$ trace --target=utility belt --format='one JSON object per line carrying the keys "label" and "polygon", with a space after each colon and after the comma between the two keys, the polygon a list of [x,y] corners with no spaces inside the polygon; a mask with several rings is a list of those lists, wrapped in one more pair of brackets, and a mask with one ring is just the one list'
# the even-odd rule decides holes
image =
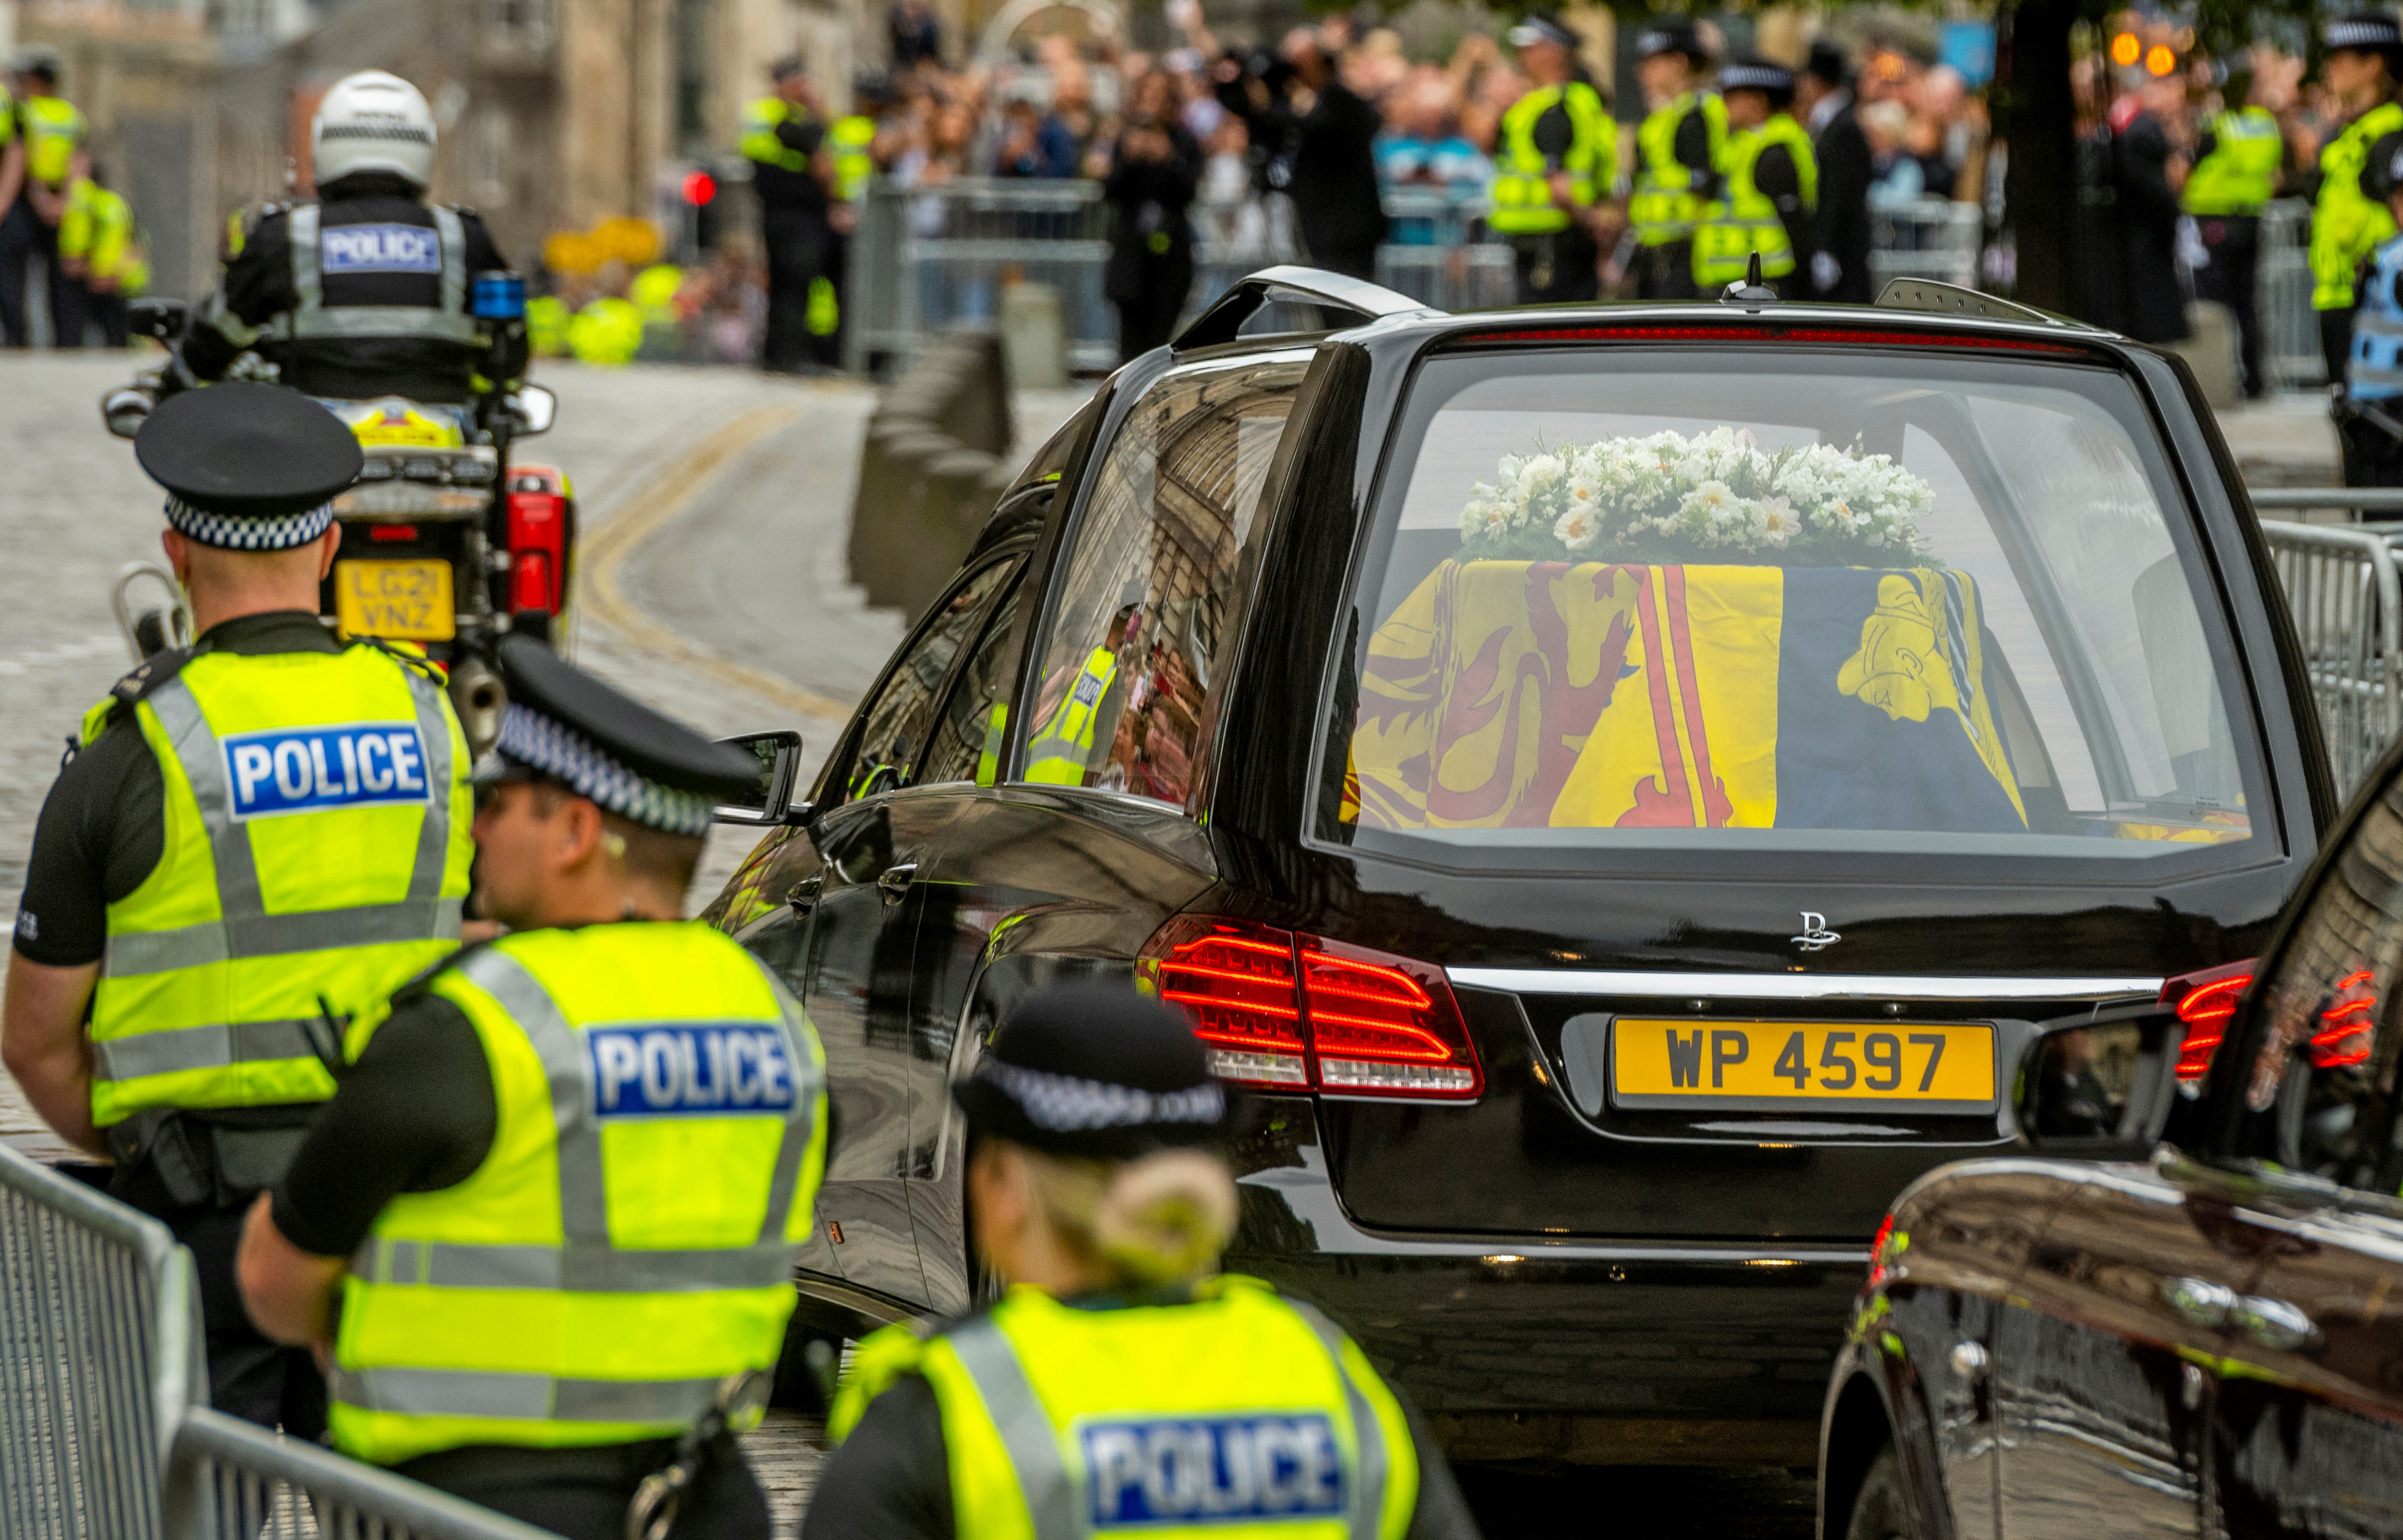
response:
{"label": "utility belt", "polygon": [[111,1195],[147,1214],[170,1221],[201,1211],[240,1207],[281,1181],[305,1137],[315,1104],[271,1107],[198,1110],[155,1107],[137,1112],[104,1131],[116,1165],[108,1186]]}

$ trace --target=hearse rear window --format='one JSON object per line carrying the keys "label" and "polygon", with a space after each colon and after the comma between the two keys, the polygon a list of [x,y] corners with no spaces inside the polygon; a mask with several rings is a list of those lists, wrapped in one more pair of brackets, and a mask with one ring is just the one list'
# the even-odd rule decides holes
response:
{"label": "hearse rear window", "polygon": [[2146,860],[2245,842],[2259,798],[2251,727],[2222,625],[2196,601],[2194,536],[2133,388],[2110,370],[1969,355],[1692,347],[1435,359],[1422,368],[1382,485],[1322,755],[1321,838],[1484,866],[1518,853],[1667,849]]}

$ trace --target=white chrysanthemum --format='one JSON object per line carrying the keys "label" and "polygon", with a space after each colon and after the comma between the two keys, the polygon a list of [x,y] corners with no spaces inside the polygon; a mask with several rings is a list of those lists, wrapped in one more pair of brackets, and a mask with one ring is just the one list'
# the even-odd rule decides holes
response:
{"label": "white chrysanthemum", "polygon": [[1569,551],[1582,552],[1591,548],[1600,538],[1601,525],[1598,516],[1590,509],[1581,506],[1574,506],[1555,523],[1553,534]]}
{"label": "white chrysanthemum", "polygon": [[1783,548],[1802,530],[1801,519],[1793,508],[1788,499],[1783,496],[1771,496],[1761,499],[1756,506],[1761,540],[1775,548]]}
{"label": "white chrysanthemum", "polygon": [[1703,526],[1723,525],[1739,517],[1741,501],[1725,482],[1710,479],[1702,482],[1681,501],[1678,513],[1682,521]]}

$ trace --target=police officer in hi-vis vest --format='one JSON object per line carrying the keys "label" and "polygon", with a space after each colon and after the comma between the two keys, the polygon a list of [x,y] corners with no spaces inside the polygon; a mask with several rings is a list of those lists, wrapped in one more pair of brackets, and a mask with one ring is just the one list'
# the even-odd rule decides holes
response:
{"label": "police officer in hi-vis vest", "polygon": [[353,400],[394,395],[422,403],[465,405],[487,389],[512,385],[524,370],[523,340],[492,334],[468,312],[474,276],[508,265],[474,211],[425,203],[436,150],[437,122],[423,96],[408,81],[378,70],[345,76],[327,90],[313,121],[311,154],[319,201],[268,208],[250,226],[209,300],[193,312],[177,351],[189,380],[217,380],[245,348],[280,366],[279,382],[320,398]]}
{"label": "police officer in hi-vis vest", "polygon": [[840,317],[835,287],[839,239],[853,226],[850,205],[837,201],[840,173],[801,59],[785,57],[769,66],[774,93],[755,100],[744,109],[739,148],[750,164],[753,188],[759,201],[761,236],[768,270],[766,323],[760,367],[769,371],[793,373],[831,368],[840,361],[834,342]]}
{"label": "police officer in hi-vis vest", "polygon": [[[2381,245],[2357,281],[2358,298],[2340,418],[2347,437],[2348,466],[2360,478],[2354,484],[2374,487],[2403,487],[2403,233]],[[2403,131],[2382,136],[2369,150],[2359,176],[2363,192],[2386,205],[2391,215],[2403,206]]]}
{"label": "police officer in hi-vis vest", "polygon": [[1703,203],[1714,188],[1727,137],[1726,110],[1720,96],[1698,88],[1712,61],[1691,20],[1683,16],[1665,18],[1637,37],[1638,78],[1649,111],[1639,126],[1628,215],[1638,244],[1638,297],[1654,300],[1693,298],[1691,241]]}
{"label": "police officer in hi-vis vest", "polygon": [[2202,126],[2194,164],[2180,195],[2183,209],[2193,217],[2207,261],[2193,273],[2197,298],[2226,305],[2238,320],[2243,390],[2248,398],[2260,396],[2267,388],[2260,365],[2260,328],[2257,305],[2259,215],[2276,191],[2285,157],[2284,134],[2276,118],[2259,99],[2262,84],[2257,76],[2247,105],[2217,114]]}
{"label": "police officer in hi-vis vest", "polygon": [[1104,639],[1072,676],[1063,668],[1040,689],[1024,773],[1028,782],[1083,786],[1089,770],[1098,769],[1106,756],[1107,744],[1095,744],[1097,724],[1118,721],[1119,711],[1103,709],[1112,691],[1121,687],[1121,648],[1140,632],[1143,610],[1139,601],[1124,604],[1114,617]]}
{"label": "police officer in hi-vis vest", "polygon": [[840,1445],[822,1469],[802,1529],[803,1540],[1048,1540],[1134,1528],[1293,1540],[1432,1540],[1477,1533],[1440,1451],[1338,1325],[1260,1282],[1215,1270],[1237,1219],[1236,1189],[1220,1151],[1235,1120],[1229,1094],[1213,1075],[1207,1052],[1177,1009],[1121,985],[1074,983],[1041,989],[1010,1007],[975,1072],[952,1090],[967,1120],[966,1203],[976,1255],[1007,1287],[999,1302],[939,1327],[906,1323],[863,1339],[836,1398],[827,1432]]}
{"label": "police officer in hi-vis vest", "polygon": [[1609,198],[1617,176],[1616,126],[1599,94],[1576,62],[1577,35],[1555,18],[1535,10],[1506,35],[1534,87],[1507,110],[1500,123],[1489,227],[1507,238],[1514,250],[1520,303],[1592,300],[1599,297],[1599,245],[1592,221]]}
{"label": "police officer in hi-vis vest", "polygon": [[[2396,101],[2399,67],[2403,67],[2403,30],[2386,14],[2363,11],[2329,23],[2324,31],[2323,78],[2348,118],[2343,129],[2322,148],[2319,162],[2320,184],[2312,218],[2309,255],[2313,282],[2313,303],[2319,315],[2323,353],[2333,394],[2343,377],[2350,349],[2357,270],[2397,229],[2385,207],[2364,194],[2358,180],[2371,144],[2403,127],[2403,106]],[[2340,437],[2344,450],[2347,485],[2358,485],[2354,433],[2340,414]]]}
{"label": "police officer in hi-vis vest", "polygon": [[757,790],[758,763],[645,708],[524,636],[507,636],[497,653],[507,700],[495,749],[476,772],[479,901],[509,933],[438,962],[351,1026],[345,1073],[281,1184],[253,1208],[239,1254],[242,1291],[262,1331],[328,1357],[334,1447],[576,1540],[622,1540],[628,1533],[767,1540],[770,1512],[733,1434],[757,1412],[795,1302],[789,1267],[809,1228],[826,1145],[822,1051],[801,1007],[759,961],[715,927],[679,919],[715,807]]}
{"label": "police officer in hi-vis vest", "polygon": [[1796,91],[1794,72],[1763,58],[1749,55],[1733,61],[1721,71],[1719,83],[1729,127],[1716,195],[1703,206],[1693,241],[1693,274],[1700,292],[1708,297],[1746,277],[1752,254],[1760,255],[1762,278],[1791,298],[1808,298],[1817,187],[1816,164],[1809,135],[1790,112]]}
{"label": "police officer in hi-vis vest", "polygon": [[[37,261],[44,271],[54,346],[80,347],[83,326],[79,290],[63,276],[57,244],[74,184],[88,173],[87,122],[82,113],[57,92],[58,63],[45,53],[22,58],[15,68],[17,89],[13,113],[0,133],[0,344],[21,348],[29,343],[26,305],[30,274]],[[0,109],[8,105],[8,92],[0,91]]]}
{"label": "police officer in hi-vis vest", "polygon": [[331,1092],[340,1024],[457,945],[472,853],[465,743],[438,675],[424,662],[368,643],[341,643],[317,618],[317,589],[339,543],[328,502],[357,477],[362,454],[342,423],[296,392],[230,382],[162,401],[134,440],[139,463],[168,490],[166,555],[188,596],[198,639],[139,666],[90,711],[38,821],[16,934],[0,1047],[35,1108],[67,1140],[115,1160],[114,1193],[168,1223],[196,1256],[214,1406],[307,1438],[324,1427],[324,1387],[314,1363],[259,1336],[242,1308],[232,1269],[243,1208],[281,1175],[310,1117]]}

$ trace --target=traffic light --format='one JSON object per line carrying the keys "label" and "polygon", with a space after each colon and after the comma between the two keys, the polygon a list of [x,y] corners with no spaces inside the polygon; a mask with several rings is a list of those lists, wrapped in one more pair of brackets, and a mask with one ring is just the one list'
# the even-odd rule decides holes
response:
{"label": "traffic light", "polygon": [[718,243],[720,211],[716,204],[718,187],[716,180],[707,170],[696,167],[684,174],[680,186],[686,227],[691,233],[691,249],[703,252],[714,250]]}

